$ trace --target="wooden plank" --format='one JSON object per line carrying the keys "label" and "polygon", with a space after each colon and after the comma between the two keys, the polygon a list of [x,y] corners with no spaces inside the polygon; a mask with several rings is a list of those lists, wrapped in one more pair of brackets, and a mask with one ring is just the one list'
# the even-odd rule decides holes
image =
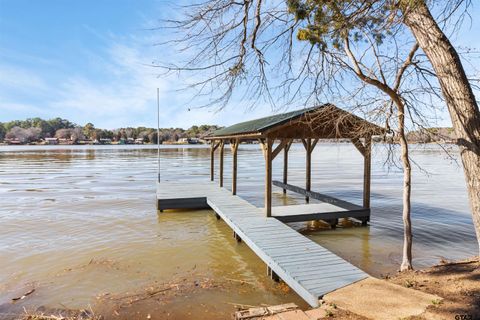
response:
{"label": "wooden plank", "polygon": [[300,187],[289,184],[284,184],[279,181],[275,180],[271,182],[273,185],[281,188],[285,188],[288,190],[301,194],[306,195],[317,200],[335,205],[335,206],[349,210],[356,210],[363,209],[363,207],[354,204],[343,200],[337,199],[337,198],[312,191],[308,191]]}
{"label": "wooden plank", "polygon": [[207,203],[206,197],[199,197],[195,198],[172,199],[164,199],[158,200],[158,207],[157,205],[158,210],[177,209],[203,209],[210,208]]}
{"label": "wooden plank", "polygon": [[370,209],[366,209],[362,208],[354,210],[345,210],[334,205],[326,204],[309,204],[307,205],[297,205],[274,207],[272,209],[272,217],[273,217],[285,223],[319,220],[327,220],[345,218],[359,218],[357,219],[365,218],[370,216]]}
{"label": "wooden plank", "polygon": [[332,204],[326,203],[314,203],[312,204],[301,204],[280,206],[276,206],[272,208],[272,214],[277,216],[290,215],[297,215],[318,213],[329,212],[336,212],[345,211],[345,209],[336,206]]}
{"label": "wooden plank", "polygon": [[309,266],[329,266],[327,267],[336,266],[342,264],[344,260],[334,255],[324,255],[320,257],[316,257],[316,259],[307,259],[295,261],[288,261],[282,262],[282,266],[288,269],[292,276],[296,273],[302,270],[306,270],[306,265]]}

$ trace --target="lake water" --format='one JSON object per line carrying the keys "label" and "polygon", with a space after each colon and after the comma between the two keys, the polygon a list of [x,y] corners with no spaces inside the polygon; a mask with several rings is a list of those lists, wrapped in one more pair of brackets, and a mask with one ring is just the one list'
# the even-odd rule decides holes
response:
{"label": "lake water", "polygon": [[[294,302],[305,307],[301,299],[282,285],[269,281],[265,266],[245,244],[236,243],[228,226],[209,211],[168,211],[158,215],[155,206],[156,146],[30,146],[25,147],[0,147],[0,319],[27,307],[70,308],[92,308],[96,310],[106,305],[98,296],[119,297],[138,292],[155,285],[168,283],[179,288],[178,283],[194,285],[153,303],[145,304],[135,309],[113,309],[112,319],[131,318],[133,314],[143,318],[150,314],[152,319],[228,319],[236,304],[255,305]],[[414,237],[414,267],[419,268],[437,263],[441,258],[458,259],[470,257],[478,252],[469,209],[462,168],[437,146],[413,146],[412,158],[415,162],[412,192],[412,218]],[[370,226],[364,227],[346,222],[335,230],[314,226],[310,223],[295,223],[290,226],[374,276],[394,273],[400,265],[403,233],[401,216],[402,172],[399,168],[385,165],[388,150],[382,145],[375,145],[373,150],[371,216]],[[324,144],[317,145],[312,158],[312,190],[360,204],[362,196],[363,159],[351,144]],[[161,152],[162,180],[209,180],[209,149],[201,146],[163,146]],[[258,145],[240,145],[238,161],[238,195],[259,206],[263,206],[264,160]],[[304,186],[305,153],[301,144],[294,144],[289,154],[289,183]],[[289,193],[285,196],[274,186],[273,205],[303,203],[303,197]],[[225,171],[225,186],[230,187],[230,148],[226,148]],[[274,179],[282,179],[282,156],[274,161]],[[11,299],[33,287],[37,290],[19,303],[12,304]]]}

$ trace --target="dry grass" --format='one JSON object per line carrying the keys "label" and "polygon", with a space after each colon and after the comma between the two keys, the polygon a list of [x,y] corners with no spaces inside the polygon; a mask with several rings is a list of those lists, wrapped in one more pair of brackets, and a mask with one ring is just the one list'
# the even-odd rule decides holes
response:
{"label": "dry grass", "polygon": [[38,309],[33,312],[31,312],[25,309],[25,312],[20,319],[23,320],[102,320],[103,318],[102,316],[98,316],[91,310],[79,310],[57,309],[52,309],[46,310]]}

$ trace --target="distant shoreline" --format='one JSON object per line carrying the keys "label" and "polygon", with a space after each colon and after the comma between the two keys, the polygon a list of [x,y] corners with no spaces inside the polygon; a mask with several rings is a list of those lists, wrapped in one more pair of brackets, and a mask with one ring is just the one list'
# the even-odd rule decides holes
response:
{"label": "distant shoreline", "polygon": [[[20,147],[24,146],[29,147],[47,146],[51,147],[68,146],[157,146],[157,143],[119,143],[115,142],[109,143],[59,143],[55,144],[41,143],[10,144],[9,143],[0,142],[0,147],[13,146],[13,147],[17,146]],[[411,145],[448,145],[455,146],[458,144],[454,141],[440,141],[424,142],[412,141],[407,143]],[[191,143],[185,142],[165,142],[160,144],[160,146],[207,146],[210,144],[206,142]],[[327,140],[319,141],[319,143],[337,143],[341,144],[348,143],[351,141],[328,139]],[[400,144],[397,142],[374,141],[374,143],[379,144]],[[258,144],[258,141],[251,141],[241,144]],[[294,143],[301,143],[301,141],[294,141]]]}

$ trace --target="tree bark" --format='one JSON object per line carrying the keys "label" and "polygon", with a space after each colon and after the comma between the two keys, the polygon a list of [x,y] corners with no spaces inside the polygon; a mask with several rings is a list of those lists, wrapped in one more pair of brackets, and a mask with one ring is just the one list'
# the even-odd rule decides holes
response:
{"label": "tree bark", "polygon": [[401,263],[400,271],[412,270],[412,232],[410,215],[411,209],[411,203],[410,199],[411,195],[411,167],[408,150],[408,144],[405,135],[405,114],[403,102],[397,102],[399,125],[399,136],[401,147],[401,159],[404,173],[403,186],[403,210],[402,215],[404,227],[404,240],[402,264]]}
{"label": "tree bark", "polygon": [[440,84],[441,89],[447,105],[456,136],[464,169],[473,221],[480,249],[480,112],[477,103],[458,54],[433,17],[424,1],[417,1],[412,6],[407,8],[404,13],[405,24],[409,27],[434,68]]}

